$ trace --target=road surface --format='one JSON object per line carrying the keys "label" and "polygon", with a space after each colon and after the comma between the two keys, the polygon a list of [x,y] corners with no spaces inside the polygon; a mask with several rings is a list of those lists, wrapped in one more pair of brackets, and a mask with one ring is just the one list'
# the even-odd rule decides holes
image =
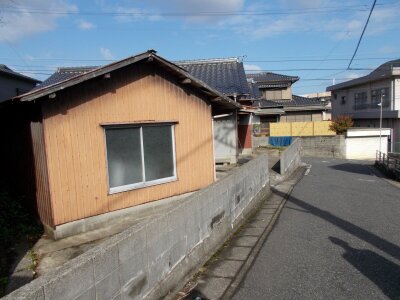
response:
{"label": "road surface", "polygon": [[309,159],[305,161],[312,166],[310,170],[295,187],[277,223],[232,299],[400,299],[400,189],[373,175],[367,164],[354,161],[331,159]]}

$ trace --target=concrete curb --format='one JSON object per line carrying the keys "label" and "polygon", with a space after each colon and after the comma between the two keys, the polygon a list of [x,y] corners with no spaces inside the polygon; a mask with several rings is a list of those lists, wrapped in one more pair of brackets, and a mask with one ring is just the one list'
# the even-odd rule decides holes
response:
{"label": "concrete curb", "polygon": [[400,182],[394,180],[389,178],[379,169],[374,166],[369,165],[367,166],[373,175],[385,181],[395,187],[400,188]]}

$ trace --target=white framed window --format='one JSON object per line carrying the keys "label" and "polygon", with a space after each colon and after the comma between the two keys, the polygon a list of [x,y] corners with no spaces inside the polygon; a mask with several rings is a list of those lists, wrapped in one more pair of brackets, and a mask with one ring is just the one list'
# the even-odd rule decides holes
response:
{"label": "white framed window", "polygon": [[149,124],[104,125],[106,144],[106,151],[109,192],[111,194],[154,185],[160,184],[177,180],[176,169],[175,140],[174,129],[176,124],[166,123],[154,123]]}

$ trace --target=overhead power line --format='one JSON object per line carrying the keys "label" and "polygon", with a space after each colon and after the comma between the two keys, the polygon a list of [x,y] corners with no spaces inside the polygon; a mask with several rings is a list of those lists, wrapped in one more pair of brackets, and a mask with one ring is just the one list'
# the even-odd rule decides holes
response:
{"label": "overhead power line", "polygon": [[[97,11],[93,10],[71,11],[40,9],[29,8],[20,6],[6,7],[2,8],[2,12],[21,13],[41,14],[62,15],[85,15],[108,16],[132,16],[130,17],[140,16],[144,17],[149,16],[176,17],[209,16],[207,17],[236,16],[247,16],[280,15],[303,14],[310,14],[342,12],[347,12],[351,10],[356,11],[368,11],[368,7],[365,5],[349,5],[347,6],[336,6],[316,8],[298,9],[276,9],[257,11],[207,11],[201,12],[197,11],[191,12],[181,12],[177,11],[165,12],[155,12],[137,11],[133,12],[123,11]],[[389,4],[378,4],[384,6]]]}
{"label": "overhead power line", "polygon": [[374,0],[373,4],[370,11],[366,22],[360,37],[353,55],[351,59],[347,68],[348,69],[350,69],[351,64],[357,52],[362,39],[369,22],[370,18],[376,4],[376,0]]}
{"label": "overhead power line", "polygon": [[[284,62],[313,62],[334,61],[346,61],[349,59],[347,58],[328,58],[326,59],[286,59],[266,60],[245,60],[245,62],[252,63],[265,63]],[[376,57],[374,58],[371,57],[367,58],[359,58],[353,59],[357,61],[368,60],[392,60],[397,58],[395,57]]]}

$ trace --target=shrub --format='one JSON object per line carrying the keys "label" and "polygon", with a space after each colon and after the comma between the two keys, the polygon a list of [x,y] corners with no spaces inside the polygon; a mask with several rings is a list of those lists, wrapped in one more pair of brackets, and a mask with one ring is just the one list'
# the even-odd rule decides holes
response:
{"label": "shrub", "polygon": [[353,121],[351,117],[350,116],[342,115],[343,116],[339,116],[336,118],[332,119],[332,123],[330,124],[329,129],[336,132],[336,134],[341,134],[345,133],[347,129],[353,126]]}

